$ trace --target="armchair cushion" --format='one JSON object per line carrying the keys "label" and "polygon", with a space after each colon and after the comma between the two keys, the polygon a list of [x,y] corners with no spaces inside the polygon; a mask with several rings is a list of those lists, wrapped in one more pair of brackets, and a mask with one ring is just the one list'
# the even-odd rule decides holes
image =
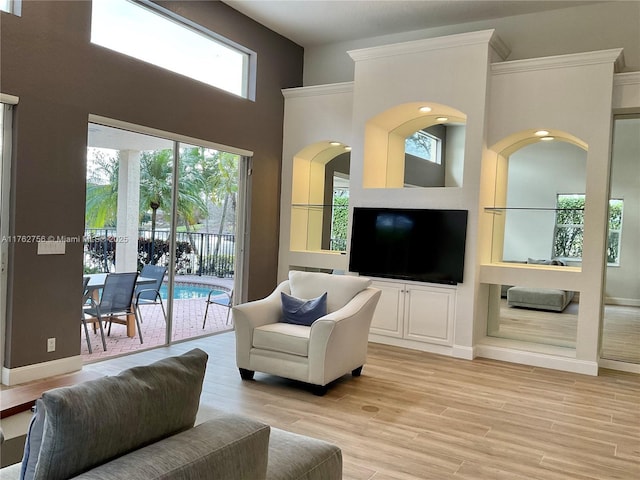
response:
{"label": "armchair cushion", "polygon": [[282,311],[283,315],[282,322],[298,325],[310,326],[316,320],[327,314],[327,291],[318,297],[309,300],[301,299],[287,294],[281,291]]}
{"label": "armchair cushion", "polygon": [[294,271],[289,271],[289,283],[291,294],[295,297],[305,299],[313,299],[327,292],[327,312],[331,313],[343,307],[357,294],[361,291],[370,286],[371,280],[367,278],[354,276],[342,275],[334,275],[314,272]]}
{"label": "armchair cushion", "polygon": [[256,328],[253,333],[253,347],[266,350],[281,352],[304,357],[308,357],[308,346],[311,329],[306,326],[290,324],[281,322],[266,325]]}

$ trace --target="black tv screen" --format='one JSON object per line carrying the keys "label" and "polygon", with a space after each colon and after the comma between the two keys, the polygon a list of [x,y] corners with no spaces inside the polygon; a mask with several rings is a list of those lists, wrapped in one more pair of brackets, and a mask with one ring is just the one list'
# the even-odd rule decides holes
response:
{"label": "black tv screen", "polygon": [[448,284],[462,283],[463,278],[467,218],[468,214],[467,210],[447,210],[355,207],[353,214],[349,270],[363,275]]}

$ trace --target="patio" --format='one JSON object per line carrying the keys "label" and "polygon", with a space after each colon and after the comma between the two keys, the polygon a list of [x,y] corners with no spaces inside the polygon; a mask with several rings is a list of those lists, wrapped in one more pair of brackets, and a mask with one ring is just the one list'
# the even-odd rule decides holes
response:
{"label": "patio", "polygon": [[[107,350],[103,350],[99,329],[96,334],[89,328],[89,334],[93,353],[89,353],[83,327],[79,325],[82,358],[84,363],[89,363],[164,345],[166,334],[166,326],[160,305],[145,305],[141,307],[142,321],[141,326],[144,343],[140,344],[139,336],[130,338],[126,334],[126,326],[113,323],[110,337],[105,334]],[[233,330],[233,322],[230,314],[228,325],[226,322],[228,309],[214,304],[210,305],[206,324],[203,330],[202,325],[206,304],[206,298],[201,297],[190,299],[175,299],[173,304],[174,308],[172,341],[177,341]],[[215,285],[223,285],[232,286],[233,280],[212,277],[180,276],[178,281],[180,285],[190,284],[202,286]]]}

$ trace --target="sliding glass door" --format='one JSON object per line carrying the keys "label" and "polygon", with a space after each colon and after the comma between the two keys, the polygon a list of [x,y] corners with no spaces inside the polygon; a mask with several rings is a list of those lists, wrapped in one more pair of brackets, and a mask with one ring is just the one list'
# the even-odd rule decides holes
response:
{"label": "sliding glass door", "polygon": [[234,288],[238,246],[236,240],[239,168],[243,159],[238,155],[198,145],[95,123],[90,123],[88,138],[85,251],[84,256],[85,274],[138,271],[143,278],[159,278],[157,285],[145,289],[157,289],[158,293],[148,291],[141,295],[138,309],[143,342],[131,330],[114,324],[111,335],[107,339],[107,352],[103,350],[99,336],[89,334],[94,352],[90,354],[83,338],[83,353],[88,361],[230,329],[232,320],[228,316],[231,296]]}

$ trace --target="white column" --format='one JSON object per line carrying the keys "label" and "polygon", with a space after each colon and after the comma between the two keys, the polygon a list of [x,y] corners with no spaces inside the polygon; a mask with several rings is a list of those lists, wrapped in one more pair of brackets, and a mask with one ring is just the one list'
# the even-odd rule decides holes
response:
{"label": "white column", "polygon": [[140,170],[140,152],[133,150],[120,150],[120,157],[118,189],[116,256],[116,272],[131,272],[137,270],[137,258],[138,250],[137,246],[138,234],[139,212]]}

